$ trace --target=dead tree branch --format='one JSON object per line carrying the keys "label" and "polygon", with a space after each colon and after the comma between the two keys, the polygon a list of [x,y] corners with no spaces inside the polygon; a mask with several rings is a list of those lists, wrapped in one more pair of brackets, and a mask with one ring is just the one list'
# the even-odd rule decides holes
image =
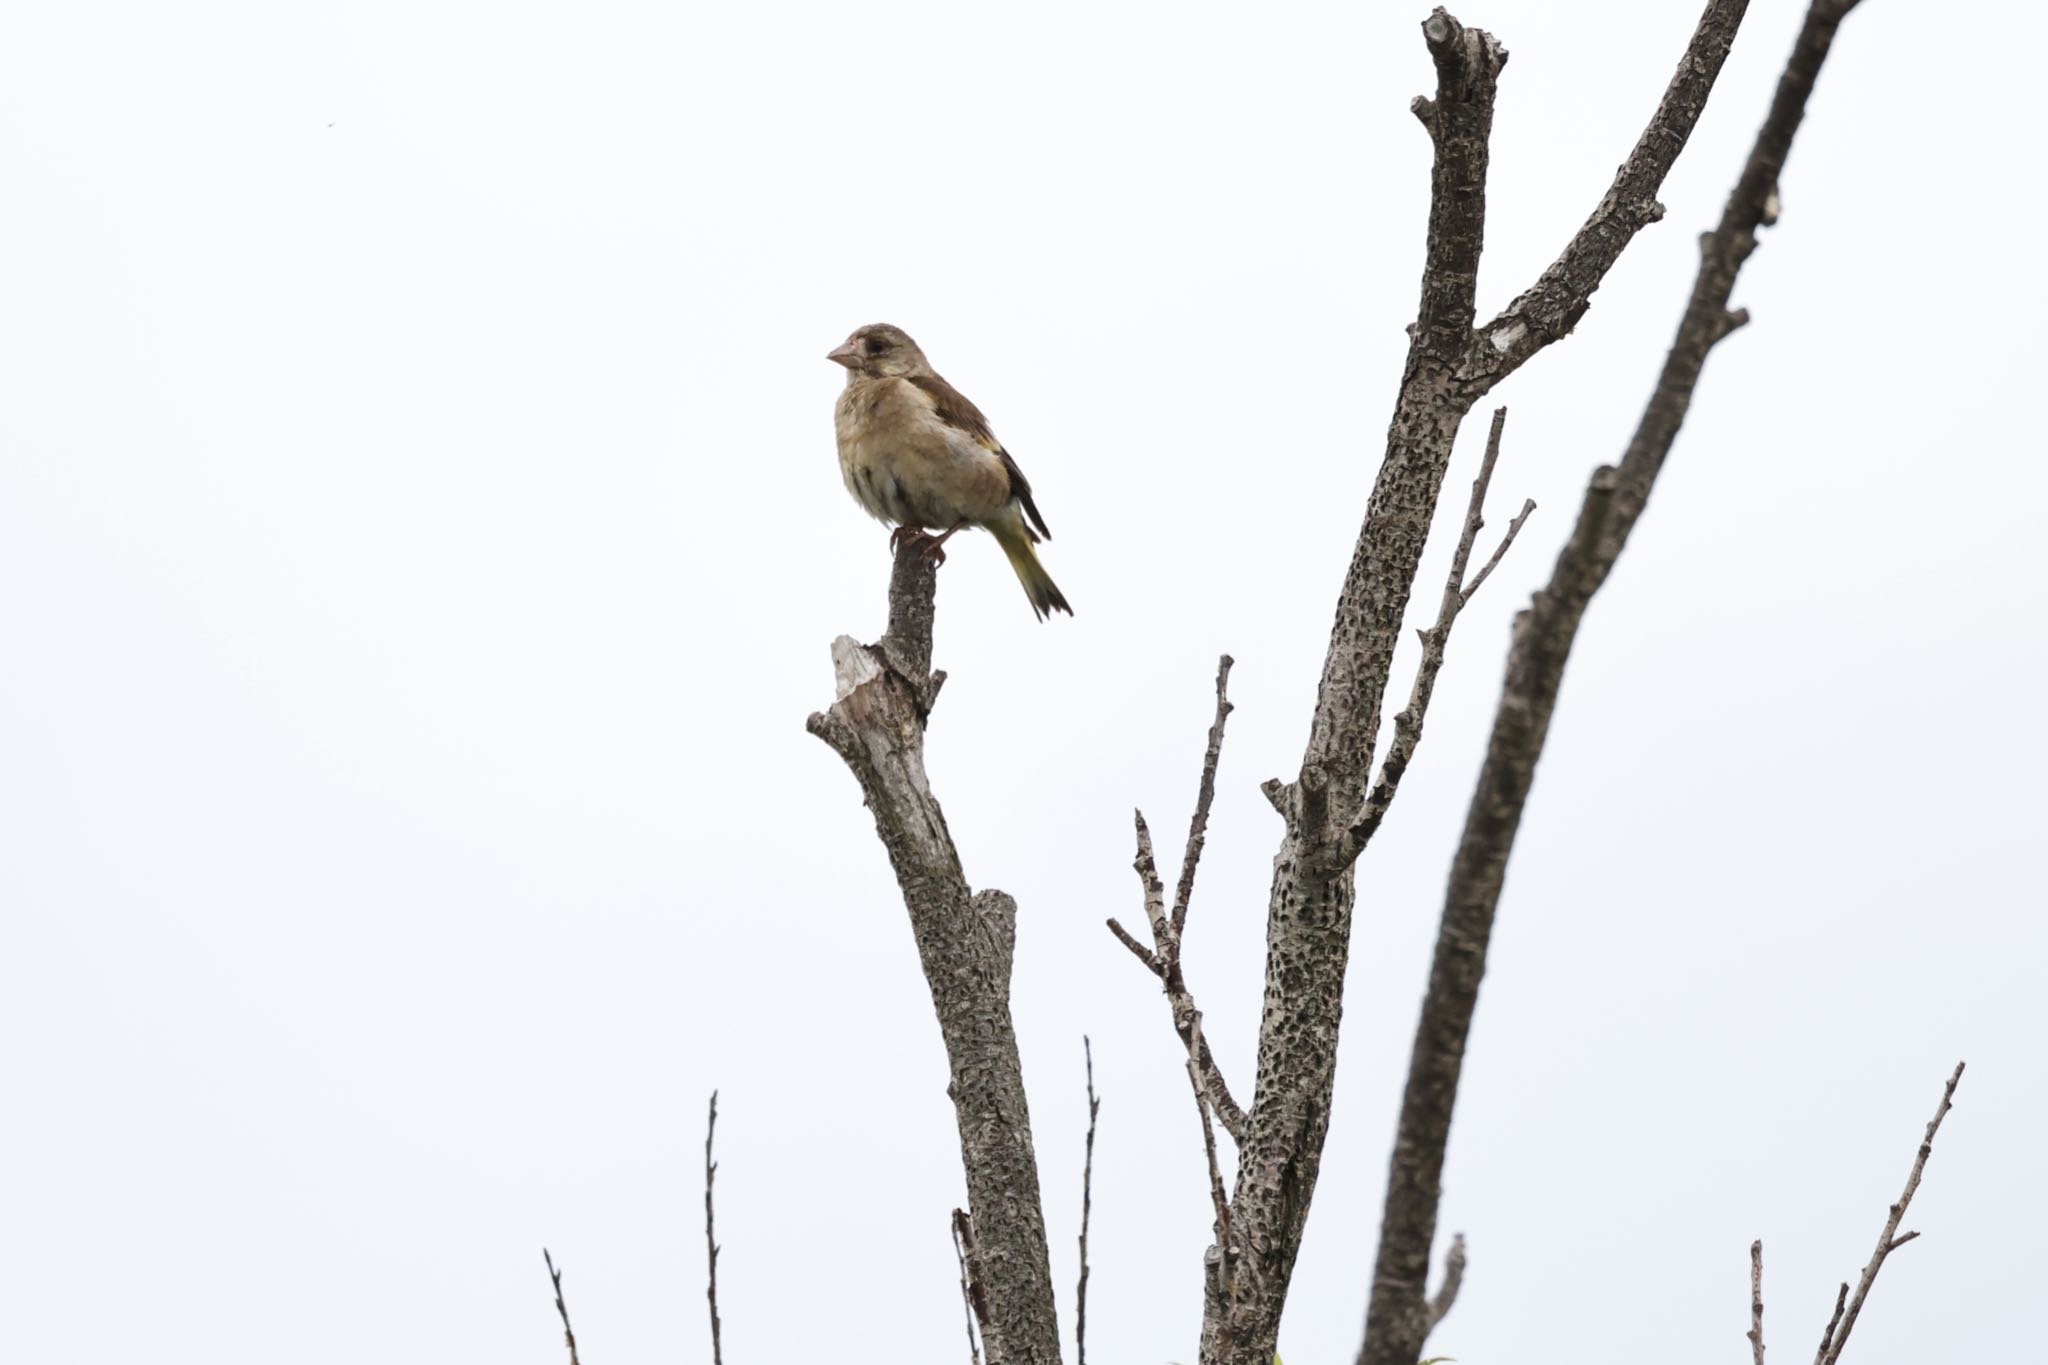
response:
{"label": "dead tree branch", "polygon": [[1844,1281],[1839,1287],[1837,1299],[1831,1318],[1824,1332],[1821,1344],[1817,1352],[1816,1362],[1824,1358],[1844,1313],[1850,1286]]}
{"label": "dead tree branch", "polygon": [[1100,1102],[1093,1085],[1092,1046],[1088,1037],[1084,1034],[1084,1052],[1088,1106],[1088,1124],[1085,1147],[1083,1182],[1083,1206],[1078,1240],[1079,1262],[1076,1307],[1076,1331],[1077,1365],[1086,1365],[1086,1325],[1087,1291],[1090,1272],[1088,1254],[1088,1235],[1092,1204],[1092,1160]]}
{"label": "dead tree branch", "polygon": [[1406,707],[1394,717],[1394,739],[1363,810],[1348,832],[1340,860],[1351,860],[1373,836],[1392,802],[1416,749],[1454,621],[1511,545],[1536,505],[1526,498],[1522,511],[1514,518],[1495,553],[1468,584],[1465,576],[1477,535],[1484,525],[1483,506],[1499,454],[1507,408],[1498,406],[1494,413],[1480,470],[1474,481],[1461,534],[1453,556],[1436,623],[1418,633],[1423,650]]}
{"label": "dead tree branch", "polygon": [[1522,328],[1502,344],[1474,328],[1477,274],[1484,239],[1488,150],[1497,83],[1508,54],[1497,40],[1437,9],[1421,27],[1437,73],[1436,94],[1412,106],[1434,143],[1431,203],[1418,312],[1384,454],[1338,603],[1303,762],[1294,782],[1265,789],[1288,825],[1274,867],[1268,915],[1266,982],[1254,1099],[1241,1137],[1232,1207],[1232,1297],[1207,1302],[1201,1348],[1202,1365],[1269,1365],[1326,1140],[1355,895],[1351,868],[1360,847],[1351,836],[1367,800],[1388,672],[1459,425],[1468,411],[1498,379],[1567,331],[1635,231],[1655,216],[1647,209],[1693,129],[1746,7],[1746,0],[1709,0],[1669,89],[1600,208],[1509,320]]}
{"label": "dead tree branch", "polygon": [[556,1307],[564,1328],[565,1340],[569,1354],[571,1365],[580,1365],[577,1348],[562,1288],[562,1273],[554,1266],[550,1253],[544,1247],[544,1259],[550,1276]]}
{"label": "dead tree branch", "polygon": [[966,1333],[970,1347],[971,1365],[982,1365],[977,1335],[976,1302],[963,1237],[971,1236],[964,1212],[956,1209],[951,1218],[951,1230],[958,1266]]}
{"label": "dead tree branch", "polygon": [[1890,1254],[1919,1235],[1916,1231],[1898,1235],[1898,1228],[1920,1183],[1938,1129],[1952,1106],[1952,1099],[1966,1066],[1960,1061],[1946,1084],[1937,1110],[1927,1125],[1900,1199],[1891,1205],[1871,1259],[1865,1266],[1845,1312],[1839,1297],[1835,1315],[1816,1357],[1816,1365],[1836,1365],[1880,1269]]}
{"label": "dead tree branch", "polygon": [[1182,963],[1183,936],[1197,867],[1204,847],[1227,717],[1233,708],[1227,697],[1227,681],[1234,660],[1223,654],[1217,671],[1215,716],[1208,734],[1196,803],[1172,907],[1168,911],[1150,834],[1141,812],[1135,814],[1137,853],[1133,867],[1138,871],[1154,947],[1148,950],[1113,917],[1106,922],[1110,930],[1163,985],[1176,1032],[1193,1061],[1201,1070],[1210,1108],[1233,1140],[1241,1140],[1245,1114],[1230,1093],[1200,1026],[1202,1017],[1185,979]]}
{"label": "dead tree branch", "polygon": [[912,545],[898,551],[890,583],[888,630],[872,647],[842,636],[832,645],[838,696],[829,709],[811,716],[807,726],[842,758],[859,784],[898,880],[945,1043],[971,1214],[970,1268],[978,1253],[987,1305],[981,1322],[990,1365],[1053,1365],[1061,1356],[1038,1174],[1009,998],[1016,920],[1016,902],[998,890],[971,891],[923,762],[924,730],[944,675],[930,672],[936,567]]}
{"label": "dead tree branch", "polygon": [[717,1264],[720,1249],[716,1241],[713,1189],[717,1166],[713,1156],[713,1148],[717,1115],[717,1092],[713,1091],[710,1097],[705,1148],[705,1208],[708,1279],[707,1294],[714,1365],[722,1365],[721,1323],[718,1306],[717,1287]]}
{"label": "dead tree branch", "polygon": [[[1763,126],[1716,229],[1702,237],[1699,275],[1656,387],[1619,467],[1604,467],[1594,473],[1576,525],[1548,584],[1518,618],[1488,749],[1451,872],[1430,981],[1419,1020],[1393,1156],[1360,1365],[1414,1365],[1427,1326],[1424,1285],[1439,1203],[1442,1163],[1467,1040],[1505,871],[1576,633],[1587,604],[1606,579],[1638,518],[1680,428],[1709,350],[1745,318],[1727,307],[1739,269],[1756,246],[1756,232],[1773,211],[1781,169],[1837,27],[1854,0],[1817,0],[1809,11]],[[1575,245],[1504,318],[1528,322],[1528,337],[1512,339],[1500,353],[1504,363],[1520,354],[1519,348],[1578,315],[1553,289],[1604,253]],[[1689,59],[1717,65],[1735,16],[1711,4]],[[1614,203],[1649,202],[1641,180],[1625,166],[1615,185],[1634,187]],[[1698,111],[1684,67],[1665,100]],[[1662,137],[1663,109],[1637,154]]]}
{"label": "dead tree branch", "polygon": [[1753,1365],[1765,1365],[1765,1347],[1763,1338],[1762,1263],[1762,1244],[1760,1239],[1752,1242],[1750,1251],[1751,1265],[1751,1328],[1746,1335],[1752,1346]]}
{"label": "dead tree branch", "polygon": [[1460,1289],[1467,1262],[1466,1242],[1463,1233],[1454,1234],[1451,1247],[1446,1256],[1444,1277],[1437,1294],[1429,1300],[1426,1333],[1433,1332],[1453,1307]]}
{"label": "dead tree branch", "polygon": [[1223,1184],[1211,1120],[1212,1100],[1206,1088],[1204,1075],[1194,1059],[1196,1049],[1191,1048],[1186,1069],[1196,1100],[1203,1139],[1214,1220],[1213,1230],[1216,1241],[1211,1249],[1222,1248],[1221,1253],[1210,1263],[1206,1297],[1228,1305],[1235,1297],[1232,1269],[1232,1246],[1230,1201]]}

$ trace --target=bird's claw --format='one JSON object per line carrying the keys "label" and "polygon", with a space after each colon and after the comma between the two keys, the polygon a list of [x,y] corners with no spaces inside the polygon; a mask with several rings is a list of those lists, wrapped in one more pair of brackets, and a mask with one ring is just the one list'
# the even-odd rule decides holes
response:
{"label": "bird's claw", "polygon": [[947,562],[943,545],[949,534],[935,536],[922,527],[903,525],[895,528],[890,535],[891,552],[898,554],[909,548],[916,547],[923,558],[937,566]]}

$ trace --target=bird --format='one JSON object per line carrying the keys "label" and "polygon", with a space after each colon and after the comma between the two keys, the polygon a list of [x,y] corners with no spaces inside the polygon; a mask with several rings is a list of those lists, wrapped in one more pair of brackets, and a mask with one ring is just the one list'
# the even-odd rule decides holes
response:
{"label": "bird", "polygon": [[980,410],[937,373],[909,334],[892,324],[872,324],[858,328],[826,357],[847,369],[846,383],[834,410],[840,468],[848,491],[869,514],[894,525],[891,546],[922,543],[924,553],[942,564],[946,540],[964,527],[977,526],[990,532],[1005,553],[1040,621],[1055,611],[1072,614],[1071,606],[1039,561],[1034,545],[1051,536],[1025,475],[995,436]]}

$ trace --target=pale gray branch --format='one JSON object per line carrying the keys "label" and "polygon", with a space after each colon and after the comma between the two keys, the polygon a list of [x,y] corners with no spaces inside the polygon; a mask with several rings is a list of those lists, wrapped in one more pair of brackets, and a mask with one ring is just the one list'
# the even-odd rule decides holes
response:
{"label": "pale gray branch", "polygon": [[1751,1268],[1751,1326],[1747,1336],[1752,1348],[1753,1365],[1765,1365],[1765,1347],[1763,1335],[1762,1267],[1762,1244],[1760,1240],[1755,1240],[1750,1250]]}
{"label": "pale gray branch", "polygon": [[[1338,602],[1300,771],[1293,783],[1268,792],[1288,825],[1274,863],[1268,907],[1265,989],[1253,1103],[1240,1144],[1233,1205],[1234,1297],[1226,1309],[1214,1295],[1205,1300],[1202,1365],[1268,1365],[1319,1173],[1328,1128],[1355,900],[1353,865],[1343,857],[1370,792],[1388,674],[1458,429],[1465,415],[1508,367],[1484,359],[1474,327],[1476,283],[1486,224],[1489,145],[1498,82],[1508,54],[1497,40],[1437,9],[1421,28],[1436,74],[1435,97],[1413,106],[1433,141],[1430,207],[1418,311],[1383,455]],[[1744,0],[1709,0],[1675,77],[1621,178],[1620,213],[1636,214],[1655,194],[1704,105],[1746,5]],[[1562,268],[1524,308],[1498,354],[1520,363],[1569,326],[1546,320],[1551,308],[1575,317],[1633,233],[1603,218],[1566,249]],[[1428,1238],[1422,1239],[1418,1264],[1380,1267],[1417,1294],[1397,1346],[1413,1348],[1426,1318],[1419,1285],[1428,1269]],[[1366,1365],[1415,1365],[1413,1351],[1402,1359],[1373,1355]]]}
{"label": "pale gray branch", "polygon": [[1897,1236],[1898,1228],[1919,1186],[1936,1134],[1952,1105],[1952,1099],[1966,1065],[1960,1061],[1947,1081],[1937,1109],[1926,1127],[1900,1199],[1892,1204],[1872,1257],[1865,1266],[1844,1313],[1838,1302],[1836,1325],[1832,1325],[1816,1358],[1816,1365],[1836,1365],[1876,1278],[1888,1255],[1918,1235],[1916,1231]]}
{"label": "pale gray branch", "polygon": [[952,1239],[955,1248],[963,1306],[964,1327],[969,1344],[971,1365],[982,1365],[974,1311],[974,1301],[961,1230],[965,1215],[956,1209],[951,1223]]}
{"label": "pale gray branch", "polygon": [[[1452,1114],[1505,874],[1578,628],[1592,596],[1607,579],[1638,519],[1687,412],[1708,352],[1728,331],[1730,293],[1774,193],[1786,156],[1845,6],[1842,0],[1816,0],[1807,16],[1769,111],[1716,229],[1703,240],[1700,272],[1657,383],[1620,465],[1594,471],[1575,526],[1547,584],[1518,618],[1488,747],[1451,870],[1428,989],[1418,1022],[1393,1153],[1360,1365],[1415,1365],[1427,1325],[1425,1287]],[[1583,232],[1539,283],[1481,336],[1499,354],[1479,374],[1482,389],[1575,321],[1591,288],[1652,201],[1641,170],[1676,154],[1720,63],[1742,5],[1710,4],[1658,116],[1588,229],[1605,220],[1619,235],[1588,244]]]}
{"label": "pale gray branch", "polygon": [[1090,1275],[1088,1252],[1088,1236],[1092,1207],[1092,1161],[1100,1102],[1093,1085],[1092,1044],[1084,1034],[1084,1054],[1088,1119],[1085,1143],[1082,1210],[1078,1243],[1079,1272],[1076,1303],[1076,1331],[1077,1365],[1086,1365],[1087,1293]]}
{"label": "pale gray branch", "polygon": [[717,1266],[720,1249],[716,1240],[713,1189],[717,1166],[713,1156],[717,1107],[717,1092],[713,1090],[709,1103],[704,1169],[705,1189],[705,1235],[707,1250],[708,1282],[707,1295],[714,1365],[722,1365],[721,1321],[719,1311],[717,1289]]}
{"label": "pale gray branch", "polygon": [[901,891],[947,1052],[970,1213],[962,1228],[988,1365],[1058,1365],[1059,1333],[1034,1148],[1009,998],[1016,926],[1016,902],[997,890],[971,891],[923,762],[924,731],[942,676],[931,672],[936,566],[913,543],[898,550],[890,584],[888,629],[880,641],[867,647],[844,638],[835,649],[836,699],[807,727],[841,756],[861,788]]}
{"label": "pale gray branch", "polygon": [[1479,472],[1474,479],[1460,536],[1454,551],[1435,624],[1418,632],[1422,650],[1407,706],[1394,717],[1394,740],[1363,808],[1334,849],[1332,857],[1341,865],[1355,860],[1382,823],[1418,745],[1436,681],[1442,667],[1452,627],[1471,597],[1507,550],[1536,505],[1529,499],[1511,524],[1498,549],[1469,586],[1464,579],[1478,533],[1482,528],[1484,503],[1499,455],[1507,408],[1495,408]]}
{"label": "pale gray branch", "polygon": [[1133,866],[1140,879],[1145,912],[1155,946],[1148,950],[1112,916],[1106,923],[1112,934],[1160,980],[1167,997],[1174,1026],[1192,1063],[1200,1069],[1209,1103],[1217,1119],[1236,1141],[1241,1138],[1245,1114],[1232,1097],[1201,1029],[1201,1014],[1186,982],[1182,961],[1183,938],[1196,870],[1203,850],[1227,717],[1233,708],[1227,697],[1227,681],[1234,660],[1223,654],[1217,670],[1215,713],[1207,740],[1196,802],[1174,900],[1168,911],[1150,830],[1141,812],[1134,812],[1136,853]]}

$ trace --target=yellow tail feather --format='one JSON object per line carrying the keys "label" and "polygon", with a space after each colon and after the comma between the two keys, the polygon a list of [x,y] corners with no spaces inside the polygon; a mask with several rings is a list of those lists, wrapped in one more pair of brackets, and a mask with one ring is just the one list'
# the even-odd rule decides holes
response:
{"label": "yellow tail feather", "polygon": [[1020,517],[1015,517],[1015,504],[1009,510],[1015,518],[987,526],[1001,546],[1025,591],[1039,620],[1047,619],[1051,612],[1058,611],[1072,615],[1072,608],[1038,560],[1030,534]]}

